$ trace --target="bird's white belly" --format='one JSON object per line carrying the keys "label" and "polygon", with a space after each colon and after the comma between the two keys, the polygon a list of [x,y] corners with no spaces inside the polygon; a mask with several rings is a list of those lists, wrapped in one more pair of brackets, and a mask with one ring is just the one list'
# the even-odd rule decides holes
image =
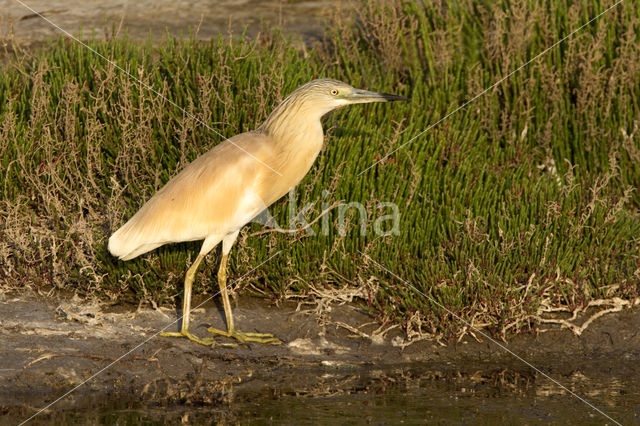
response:
{"label": "bird's white belly", "polygon": [[248,223],[260,213],[268,207],[259,195],[254,191],[250,189],[242,196],[237,204],[235,211],[222,232],[211,232],[209,233],[227,234],[238,230]]}

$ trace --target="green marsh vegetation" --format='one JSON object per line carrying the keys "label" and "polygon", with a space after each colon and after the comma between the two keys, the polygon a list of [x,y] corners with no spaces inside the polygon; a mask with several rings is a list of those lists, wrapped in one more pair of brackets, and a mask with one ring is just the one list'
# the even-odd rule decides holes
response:
{"label": "green marsh vegetation", "polygon": [[[231,257],[231,277],[240,277],[278,250],[282,253],[238,282],[237,288],[279,301],[290,297],[342,301],[354,297],[382,324],[400,324],[412,339],[432,335],[453,337],[466,332],[466,328],[445,311],[360,255],[364,252],[461,317],[501,337],[537,327],[544,312],[559,309],[575,313],[597,300],[636,301],[640,288],[640,8],[633,2],[625,2],[363,174],[359,173],[605,9],[610,2],[520,2],[363,2],[351,20],[333,19],[322,44],[302,52],[275,30],[253,40],[242,37],[199,42],[196,37],[135,42],[124,38],[105,41],[89,39],[88,44],[145,83],[140,84],[77,43],[60,38],[37,50],[5,52],[0,75],[0,162],[5,173],[0,188],[0,286],[6,288],[63,289],[111,300],[169,303],[181,293],[186,262],[196,256],[199,242],[170,245],[124,264],[106,252],[107,238],[177,171],[222,139],[145,87],[150,86],[227,137],[256,128],[279,101],[297,86],[317,77],[338,78],[358,87],[410,96],[407,104],[355,106],[325,118],[326,148],[297,191],[297,207],[313,203],[303,217],[310,222],[330,203],[358,201],[367,207],[366,235],[361,235],[359,212],[352,210],[343,236],[335,225],[318,235],[269,233],[251,236],[264,229],[255,223],[246,227]],[[390,212],[376,207],[381,202],[395,202],[401,213],[397,235],[375,235],[373,221]],[[216,292],[217,252],[199,269],[195,292]],[[270,212],[285,228],[291,201],[285,197]],[[327,218],[336,224],[335,210]]]}

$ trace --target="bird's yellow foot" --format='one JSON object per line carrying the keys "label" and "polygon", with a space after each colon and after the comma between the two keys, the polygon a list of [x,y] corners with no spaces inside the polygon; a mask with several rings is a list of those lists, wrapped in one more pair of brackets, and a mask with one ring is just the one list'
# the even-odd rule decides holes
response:
{"label": "bird's yellow foot", "polygon": [[196,336],[188,331],[183,331],[179,332],[163,332],[159,333],[160,336],[165,337],[185,337],[192,341],[206,346],[210,346],[215,345],[216,341],[212,338],[206,338],[202,339]]}
{"label": "bird's yellow foot", "polygon": [[207,329],[209,332],[217,334],[223,336],[236,339],[241,343],[246,343],[253,342],[267,344],[281,344],[282,342],[271,334],[261,333],[255,333],[243,332],[235,330],[227,331],[223,331],[212,327]]}

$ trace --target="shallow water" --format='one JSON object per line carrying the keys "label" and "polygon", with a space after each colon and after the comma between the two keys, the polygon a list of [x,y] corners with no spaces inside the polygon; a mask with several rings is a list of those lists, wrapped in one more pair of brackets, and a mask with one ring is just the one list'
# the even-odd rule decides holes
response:
{"label": "shallow water", "polygon": [[[425,424],[615,424],[607,418],[494,345],[470,339],[444,347],[428,341],[418,342],[402,350],[391,345],[375,345],[336,328],[322,329],[314,318],[297,316],[295,302],[276,309],[263,300],[243,297],[235,312],[249,330],[258,329],[267,317],[275,332],[288,343],[307,339],[311,353],[294,352],[297,345],[257,345],[212,349],[181,339],[152,339],[141,348],[116,364],[109,364],[167,322],[166,314],[153,310],[119,306],[119,312],[92,310],[94,323],[83,323],[58,317],[55,312],[88,309],[86,304],[76,306],[74,301],[34,298],[12,298],[5,295],[4,303],[0,296],[0,316],[4,332],[0,353],[0,425],[19,423],[82,383],[82,386],[33,419],[29,424],[207,424],[216,422],[271,424]],[[509,348],[622,424],[640,424],[640,333],[640,310],[630,310],[600,319],[579,337],[565,330],[548,331],[537,336],[524,335],[512,339]],[[371,320],[365,314],[346,304],[327,312],[328,320],[358,325]],[[195,330],[202,330],[220,320],[220,314],[213,302],[194,317]],[[108,366],[106,372],[93,376]]]}
{"label": "shallow water", "polygon": [[[210,405],[192,405],[144,406],[134,397],[83,411],[68,410],[52,412],[38,416],[31,424],[61,424],[65,425],[108,424],[128,425],[141,424],[207,424],[220,422],[270,424],[449,424],[614,424],[593,409],[540,376],[511,370],[476,371],[470,374],[451,370],[414,366],[409,369],[382,370],[372,367],[349,371],[332,372],[326,369],[314,369],[296,372],[276,383],[265,383],[259,378],[251,385],[238,390],[229,389],[226,403]],[[640,389],[633,380],[623,383],[619,380],[607,381],[603,375],[603,384],[574,375],[560,379],[565,383],[573,383],[572,388],[621,424],[636,424],[640,422]],[[297,384],[286,385],[291,380],[305,380],[306,376],[312,381],[321,378],[313,390],[301,395],[296,393]],[[4,417],[1,423],[24,420],[26,413],[15,412]],[[344,389],[336,390],[336,383],[344,383]]]}

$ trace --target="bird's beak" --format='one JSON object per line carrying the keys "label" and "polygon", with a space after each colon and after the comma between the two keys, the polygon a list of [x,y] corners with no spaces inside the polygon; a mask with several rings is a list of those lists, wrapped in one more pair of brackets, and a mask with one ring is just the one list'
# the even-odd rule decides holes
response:
{"label": "bird's beak", "polygon": [[356,89],[343,97],[351,103],[361,103],[380,102],[403,101],[408,101],[411,99],[397,95],[375,92],[373,92],[360,89]]}

